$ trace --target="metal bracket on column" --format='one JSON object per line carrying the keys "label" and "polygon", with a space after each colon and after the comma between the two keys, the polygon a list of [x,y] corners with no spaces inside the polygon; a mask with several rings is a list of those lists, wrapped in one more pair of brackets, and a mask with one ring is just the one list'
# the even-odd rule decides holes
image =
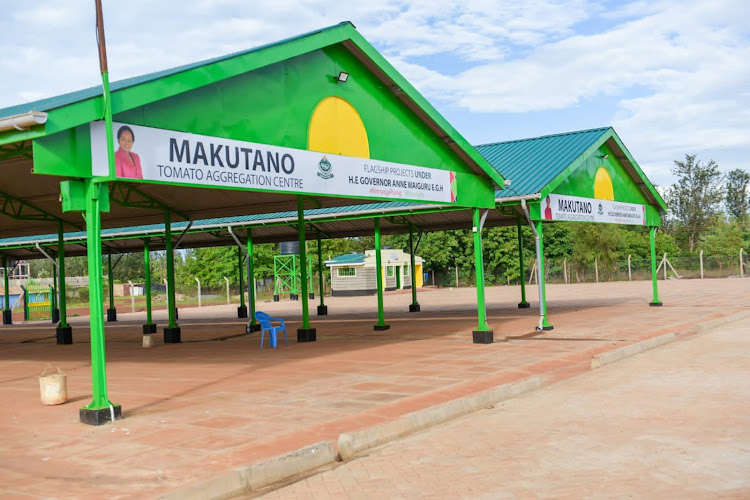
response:
{"label": "metal bracket on column", "polygon": [[191,228],[194,221],[190,220],[188,225],[182,233],[173,247],[173,250],[177,250],[179,248],[180,244],[185,236]]}
{"label": "metal bracket on column", "polygon": [[245,257],[246,257],[250,256],[247,250],[243,244],[241,243],[239,239],[234,232],[231,226],[227,226],[228,233],[229,233],[232,238],[233,238],[237,245],[242,251],[244,253]]}
{"label": "metal bracket on column", "polygon": [[56,270],[58,265],[56,260],[47,253],[39,244],[40,243],[35,243],[35,246],[37,249],[39,251],[49,260],[51,261]]}

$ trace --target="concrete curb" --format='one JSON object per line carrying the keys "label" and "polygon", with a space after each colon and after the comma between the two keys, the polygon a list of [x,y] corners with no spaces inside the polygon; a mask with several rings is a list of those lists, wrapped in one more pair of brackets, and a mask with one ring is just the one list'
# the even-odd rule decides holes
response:
{"label": "concrete curb", "polygon": [[719,326],[750,317],[750,311],[742,311],[744,312],[737,313],[697,324],[697,329],[698,333],[702,333],[715,328]]}
{"label": "concrete curb", "polygon": [[599,354],[592,357],[591,364],[591,369],[595,369],[621,360],[660,346],[673,342],[677,338],[675,333],[669,333],[617,349]]}
{"label": "concrete curb", "polygon": [[488,406],[540,388],[544,385],[542,377],[535,376],[521,381],[503,385],[472,395],[463,397],[423,410],[407,414],[395,420],[360,431],[340,434],[338,442],[338,453],[342,460],[346,460],[368,449],[378,446],[407,435],[467,414]]}
{"label": "concrete curb", "polygon": [[278,456],[263,462],[234,470],[224,475],[209,481],[195,485],[185,489],[159,497],[160,500],[185,500],[228,499],[257,490],[278,481],[335,462],[335,457],[332,442],[324,441]]}

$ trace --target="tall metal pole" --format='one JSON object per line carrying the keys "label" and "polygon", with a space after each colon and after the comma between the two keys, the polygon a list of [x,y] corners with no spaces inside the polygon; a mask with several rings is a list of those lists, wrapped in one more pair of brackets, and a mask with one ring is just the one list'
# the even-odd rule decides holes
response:
{"label": "tall metal pole", "polygon": [[152,298],[151,281],[150,248],[150,238],[144,238],[144,260],[145,282],[144,286],[145,290],[146,310],[146,322],[143,326],[143,334],[151,334],[156,332],[156,326],[152,320]]}
{"label": "tall metal pole", "polygon": [[10,297],[9,290],[9,280],[7,262],[7,256],[3,256],[2,260],[3,264],[4,274],[4,298],[3,321],[4,325],[12,324],[12,310],[10,309],[9,298]]}
{"label": "tall metal pole", "polygon": [[248,299],[250,307],[250,319],[246,329],[247,333],[260,330],[262,328],[255,318],[256,306],[256,300],[254,272],[254,243],[252,237],[252,230],[248,230],[247,245],[247,284],[249,292],[248,295]]}
{"label": "tall metal pole", "polygon": [[240,304],[238,307],[238,318],[247,318],[248,314],[247,307],[245,301],[244,271],[243,268],[243,255],[242,248],[238,248],[238,270],[239,280],[240,300]]}
{"label": "tall metal pole", "polygon": [[537,235],[536,241],[537,251],[537,282],[539,289],[540,311],[540,320],[536,331],[548,330],[552,330],[553,326],[548,321],[547,315],[546,292],[545,266],[544,257],[543,230],[543,225],[541,220],[534,222]]}
{"label": "tall metal pole", "polygon": [[416,285],[417,281],[416,268],[416,261],[413,240],[413,226],[409,223],[409,240],[410,266],[410,271],[412,299],[412,303],[409,307],[409,312],[419,312],[421,308],[419,303],[417,301],[417,294]]}
{"label": "tall metal pole", "polygon": [[58,221],[58,251],[59,297],[60,295],[59,304],[60,320],[56,330],[56,338],[58,344],[72,344],[72,328],[68,325],[67,320],[66,286],[65,279],[66,276],[65,265],[64,233],[62,221]]}
{"label": "tall metal pole", "polygon": [[[656,226],[650,226],[649,229],[650,244],[651,262],[652,278],[653,298],[649,305],[658,307],[663,305],[661,301],[659,300],[658,295],[657,274],[656,261],[655,236],[656,230]],[[664,263],[665,269],[666,267],[666,263]]]}
{"label": "tall metal pole", "polygon": [[480,209],[474,207],[472,215],[473,227],[472,225],[473,237],[475,267],[477,298],[478,322],[478,328],[473,331],[473,343],[488,344],[494,342],[494,334],[487,324],[486,315],[486,308],[484,282],[483,259],[481,231],[481,224]]}
{"label": "tall metal pole", "polygon": [[100,203],[100,185],[92,180],[85,180],[86,208],[87,254],[89,278],[90,324],[91,342],[92,402],[80,410],[80,418],[81,422],[94,425],[100,425],[121,416],[121,407],[109,402],[107,386],[105,354],[104,318],[103,313],[104,307],[103,290]]}
{"label": "tall metal pole", "polygon": [[387,330],[391,327],[386,324],[384,319],[383,286],[381,239],[380,219],[375,217],[374,222],[375,237],[376,277],[377,298],[378,306],[378,321],[374,328],[375,331],[382,331]]}
{"label": "tall metal pole", "polygon": [[322,255],[322,243],[321,234],[319,230],[317,233],[317,246],[319,277],[319,287],[320,303],[317,308],[317,314],[320,316],[327,315],[328,309],[324,302],[325,290],[324,270],[323,266]]}
{"label": "tall metal pole", "polygon": [[525,271],[523,251],[523,241],[522,226],[520,217],[517,217],[517,235],[518,241],[519,263],[519,269],[521,292],[521,301],[517,306],[519,309],[524,308],[530,308],[530,304],[527,302],[526,297]]}
{"label": "tall metal pole", "polygon": [[114,284],[113,273],[112,260],[111,249],[109,248],[107,249],[108,261],[108,273],[109,295],[110,308],[107,311],[107,321],[110,322],[117,321],[116,314],[116,308],[114,302]]}
{"label": "tall metal pole", "polygon": [[176,291],[175,280],[174,259],[173,244],[171,236],[171,220],[169,210],[165,210],[165,236],[166,250],[167,272],[167,304],[169,320],[169,325],[164,331],[164,343],[181,343],[181,330],[176,322]]}
{"label": "tall metal pole", "polygon": [[299,256],[300,266],[299,270],[300,282],[300,299],[302,302],[302,328],[298,329],[297,334],[298,342],[305,342],[316,341],[316,330],[310,326],[309,319],[308,296],[306,243],[304,212],[304,200],[302,196],[297,196],[298,222],[299,250]]}

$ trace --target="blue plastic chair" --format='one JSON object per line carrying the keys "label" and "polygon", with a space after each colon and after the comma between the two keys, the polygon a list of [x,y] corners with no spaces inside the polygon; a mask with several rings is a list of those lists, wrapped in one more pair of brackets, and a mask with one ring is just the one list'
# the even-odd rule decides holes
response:
{"label": "blue plastic chair", "polygon": [[[289,345],[287,333],[284,321],[282,318],[271,317],[266,313],[259,311],[255,312],[255,319],[261,324],[261,343],[260,348],[263,348],[265,333],[267,330],[269,333],[269,340],[272,348],[277,348],[277,331],[283,331],[286,344]],[[280,322],[280,325],[275,326],[271,323],[274,321]]]}

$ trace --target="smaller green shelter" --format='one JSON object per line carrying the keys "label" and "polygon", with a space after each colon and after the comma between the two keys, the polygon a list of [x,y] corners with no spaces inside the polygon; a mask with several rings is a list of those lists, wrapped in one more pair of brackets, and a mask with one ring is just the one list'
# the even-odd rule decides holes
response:
{"label": "smaller green shelter", "polygon": [[[506,189],[496,193],[497,207],[505,214],[515,213],[518,218],[520,266],[523,270],[520,230],[522,218],[528,222],[535,236],[539,279],[540,316],[537,330],[553,329],[547,320],[544,272],[543,224],[558,221],[603,223],[639,225],[649,228],[651,249],[653,295],[652,306],[659,306],[655,259],[655,230],[661,223],[661,216],[667,212],[666,204],[625,146],[612,127],[607,127],[519,140],[480,145],[475,147],[506,179]],[[522,281],[522,300],[518,307],[528,307],[525,297],[525,288]]]}

